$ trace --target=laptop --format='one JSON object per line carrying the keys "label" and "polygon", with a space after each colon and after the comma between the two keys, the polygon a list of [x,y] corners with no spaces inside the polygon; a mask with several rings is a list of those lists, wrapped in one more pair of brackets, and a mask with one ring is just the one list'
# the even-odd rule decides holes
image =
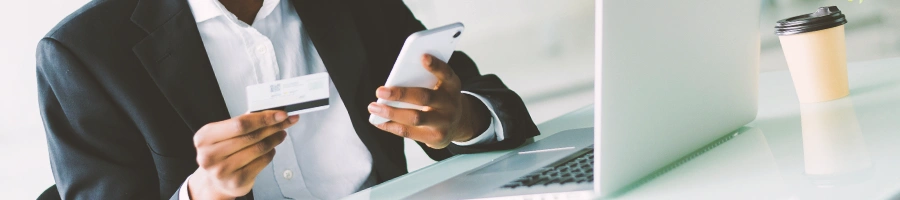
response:
{"label": "laptop", "polygon": [[706,0],[684,1],[656,0],[596,0],[596,10],[594,127],[564,131],[520,148],[482,166],[444,181],[408,197],[412,199],[479,199],[483,198],[524,199],[578,199],[615,196],[683,162],[693,154],[707,150],[720,143],[756,117],[757,105],[757,85],[760,41],[758,23],[760,4],[758,0]]}

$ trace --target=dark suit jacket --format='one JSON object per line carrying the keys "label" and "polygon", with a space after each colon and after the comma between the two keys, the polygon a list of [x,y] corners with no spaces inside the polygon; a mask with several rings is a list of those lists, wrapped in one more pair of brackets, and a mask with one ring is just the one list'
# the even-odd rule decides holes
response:
{"label": "dark suit jacket", "polygon": [[[186,0],[106,0],[91,2],[64,19],[41,40],[37,49],[37,77],[41,112],[46,130],[53,173],[61,196],[65,199],[150,199],[169,198],[197,167],[192,136],[203,124],[228,119],[229,115],[191,12]],[[372,173],[379,183],[407,173],[402,138],[378,129],[368,123],[367,104],[376,100],[374,92],[386,79],[406,37],[412,33],[425,28],[400,0],[294,0],[295,7],[347,108],[355,130],[373,157]],[[455,154],[514,148],[539,133],[519,96],[508,88],[495,75],[481,75],[473,61],[463,53],[456,51],[449,62],[463,83],[463,89],[484,96],[492,102],[506,133],[506,139],[498,143],[463,147],[454,145],[438,150],[420,145],[432,159],[441,160]]]}

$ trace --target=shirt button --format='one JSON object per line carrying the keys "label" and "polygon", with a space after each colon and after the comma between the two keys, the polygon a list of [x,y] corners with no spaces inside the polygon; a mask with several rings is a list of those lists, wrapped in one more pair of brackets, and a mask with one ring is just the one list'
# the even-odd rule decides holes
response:
{"label": "shirt button", "polygon": [[293,174],[291,170],[285,170],[283,173],[283,177],[286,179],[290,180],[292,178]]}
{"label": "shirt button", "polygon": [[266,52],[266,47],[263,45],[259,45],[258,47],[257,45],[256,51],[258,54],[262,54]]}

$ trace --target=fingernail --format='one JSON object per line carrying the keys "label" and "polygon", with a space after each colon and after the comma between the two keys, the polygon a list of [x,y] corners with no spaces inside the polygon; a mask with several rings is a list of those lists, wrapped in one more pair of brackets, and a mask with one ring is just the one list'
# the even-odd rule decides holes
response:
{"label": "fingernail", "polygon": [[290,123],[293,123],[291,124],[295,123],[299,120],[299,116],[297,115],[293,115],[295,116],[291,116],[287,119],[289,119]]}
{"label": "fingernail", "polygon": [[390,89],[389,89],[385,87],[379,87],[376,91],[376,96],[379,98],[385,99],[389,97],[390,97],[391,93]]}
{"label": "fingernail", "polygon": [[427,66],[430,66],[432,62],[432,56],[431,56],[427,54],[426,53],[423,57],[423,64]]}
{"label": "fingernail", "polygon": [[382,109],[382,108],[375,104],[376,103],[372,103],[368,105],[368,109],[370,113],[380,113]]}
{"label": "fingernail", "polygon": [[280,122],[284,121],[287,117],[286,113],[282,112],[276,112],[274,117],[276,121],[276,122]]}

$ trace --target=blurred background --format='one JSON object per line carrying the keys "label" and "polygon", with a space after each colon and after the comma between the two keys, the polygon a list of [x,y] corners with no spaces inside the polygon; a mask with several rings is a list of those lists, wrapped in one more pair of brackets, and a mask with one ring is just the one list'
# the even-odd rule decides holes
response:
{"label": "blurred background", "polygon": [[[539,123],[590,104],[593,99],[594,0],[549,1],[545,0],[403,0],[428,28],[436,27],[458,21],[464,23],[467,29],[457,48],[466,52],[477,62],[482,72],[497,74],[510,87],[523,97],[534,120]],[[37,41],[61,19],[84,4],[89,0],[30,0],[4,2],[5,6],[0,6],[0,18],[6,19],[0,35],[0,102],[0,191],[7,199],[33,199],[53,182],[42,123],[38,109],[35,78],[34,52]],[[786,64],[777,38],[773,33],[773,24],[779,19],[811,12],[820,6],[837,5],[847,16],[847,54],[850,62],[900,56],[900,1],[896,0],[819,0],[761,0],[761,71],[786,70]],[[416,170],[433,163],[417,146],[408,141],[406,147],[410,170]]]}

